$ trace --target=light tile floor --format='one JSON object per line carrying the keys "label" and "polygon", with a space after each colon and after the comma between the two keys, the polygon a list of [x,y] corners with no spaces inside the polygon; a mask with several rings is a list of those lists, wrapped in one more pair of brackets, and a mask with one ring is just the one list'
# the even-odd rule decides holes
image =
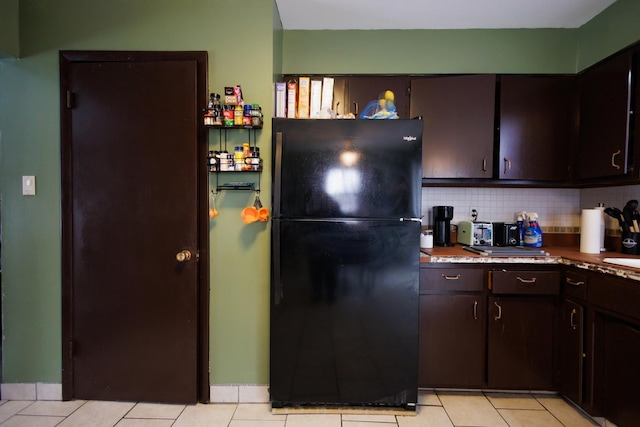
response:
{"label": "light tile floor", "polygon": [[599,425],[557,395],[540,394],[438,391],[420,391],[417,415],[413,416],[333,414],[325,415],[308,414],[272,415],[269,403],[175,405],[140,403],[92,401],[0,401],[0,426],[19,427],[23,426],[36,427],[60,426],[65,427],[205,427],[431,427],[593,427]]}

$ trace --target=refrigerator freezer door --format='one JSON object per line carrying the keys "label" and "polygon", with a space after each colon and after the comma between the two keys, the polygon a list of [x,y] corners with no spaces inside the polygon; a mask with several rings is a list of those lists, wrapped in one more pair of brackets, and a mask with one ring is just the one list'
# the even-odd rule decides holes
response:
{"label": "refrigerator freezer door", "polygon": [[293,120],[273,119],[274,202],[273,213],[275,218],[416,218],[420,216],[421,178],[422,120]]}
{"label": "refrigerator freezer door", "polygon": [[394,221],[302,221],[274,220],[273,227],[274,274],[272,292],[271,323],[270,390],[272,406],[366,405],[413,408],[417,400],[418,336],[419,223]]}

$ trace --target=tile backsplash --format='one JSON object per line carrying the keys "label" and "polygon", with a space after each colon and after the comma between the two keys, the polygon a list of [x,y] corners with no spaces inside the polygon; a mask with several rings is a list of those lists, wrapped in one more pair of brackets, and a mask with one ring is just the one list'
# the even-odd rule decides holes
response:
{"label": "tile backsplash", "polygon": [[[501,221],[510,222],[515,221],[517,212],[537,212],[543,231],[551,232],[579,232],[581,209],[594,207],[603,202],[605,206],[614,206],[622,209],[628,199],[640,199],[640,185],[629,186],[606,187],[586,189],[509,188],[474,188],[424,187],[422,191],[422,205],[423,225],[429,226],[433,225],[432,206],[445,205],[454,207],[454,224],[462,220],[471,220],[472,209],[477,209],[479,221]],[[607,215],[606,229],[618,230],[618,223]]]}

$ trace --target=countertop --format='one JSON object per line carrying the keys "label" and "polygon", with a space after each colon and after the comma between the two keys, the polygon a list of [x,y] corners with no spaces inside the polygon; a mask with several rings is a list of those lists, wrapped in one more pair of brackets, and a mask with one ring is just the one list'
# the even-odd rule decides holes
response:
{"label": "countertop", "polygon": [[547,252],[548,256],[486,256],[475,254],[463,249],[463,245],[456,244],[450,247],[435,247],[431,249],[421,249],[421,263],[441,263],[474,264],[486,263],[491,264],[555,264],[566,265],[635,280],[640,281],[640,269],[605,263],[603,258],[638,258],[638,256],[627,255],[612,251],[601,252],[600,254],[589,254],[581,253],[578,246],[546,246],[541,248]]}

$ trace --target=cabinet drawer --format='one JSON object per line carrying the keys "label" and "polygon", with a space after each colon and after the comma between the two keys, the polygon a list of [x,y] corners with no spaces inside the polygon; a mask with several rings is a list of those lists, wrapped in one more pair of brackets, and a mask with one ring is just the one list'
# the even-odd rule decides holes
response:
{"label": "cabinet drawer", "polygon": [[559,272],[555,271],[491,271],[491,281],[490,285],[493,294],[524,294],[547,295],[558,295],[560,288],[560,277]]}
{"label": "cabinet drawer", "polygon": [[580,272],[566,271],[564,279],[564,295],[570,297],[582,300],[586,300],[587,278],[587,274]]}
{"label": "cabinet drawer", "polygon": [[420,290],[427,291],[482,291],[483,287],[483,269],[446,268],[438,268],[434,269],[428,268],[422,268],[420,271]]}
{"label": "cabinet drawer", "polygon": [[588,299],[590,303],[623,315],[631,317],[636,319],[640,319],[640,283],[629,279],[616,278],[612,276],[604,275],[596,277],[594,275],[589,282]]}

